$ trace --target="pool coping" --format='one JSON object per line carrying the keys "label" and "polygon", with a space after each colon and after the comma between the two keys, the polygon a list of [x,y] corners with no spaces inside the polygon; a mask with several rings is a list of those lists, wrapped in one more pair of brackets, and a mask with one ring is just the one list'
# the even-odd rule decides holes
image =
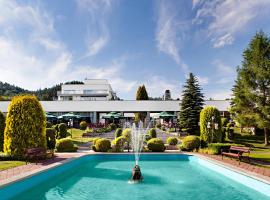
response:
{"label": "pool coping", "polygon": [[[74,157],[68,158],[62,161],[57,162],[44,166],[41,167],[28,172],[23,173],[4,180],[0,182],[0,188],[2,188],[14,183],[30,177],[34,176],[38,174],[54,168],[72,161],[87,155],[117,155],[134,154],[131,152],[122,152],[118,153],[110,152],[103,153],[105,152],[97,152],[89,151],[87,152],[79,152],[74,154]],[[227,163],[223,162],[204,156],[203,155],[190,152],[182,152],[171,150],[173,151],[165,152],[143,152],[140,154],[148,154],[153,155],[158,154],[162,155],[163,154],[176,154],[189,155],[194,156],[207,161],[235,172],[249,177],[262,182],[266,184],[270,185],[270,177],[265,176],[246,170],[232,165]]]}

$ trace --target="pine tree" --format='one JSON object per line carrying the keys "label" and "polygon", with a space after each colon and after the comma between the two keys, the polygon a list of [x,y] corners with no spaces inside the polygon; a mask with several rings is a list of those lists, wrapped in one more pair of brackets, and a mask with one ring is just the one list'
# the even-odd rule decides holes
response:
{"label": "pine tree", "polygon": [[204,97],[201,91],[201,89],[197,79],[192,73],[190,73],[185,85],[184,88],[182,96],[181,107],[179,118],[179,125],[181,129],[185,129],[188,133],[193,134],[199,134],[199,124],[200,113],[203,107],[204,101]]}
{"label": "pine tree", "polygon": [[237,120],[243,125],[253,125],[259,128],[264,129],[265,141],[265,145],[269,144],[270,111],[270,39],[262,32],[258,32],[254,37],[249,44],[248,48],[243,52],[243,57],[242,66],[238,68],[237,72],[238,74],[237,79],[233,88],[232,112],[234,112]]}
{"label": "pine tree", "polygon": [[[140,86],[139,85],[136,95],[136,100],[149,100],[148,94],[146,89],[144,85]],[[136,113],[135,116],[135,121],[140,121],[138,120],[144,121],[147,115],[147,113],[145,112],[139,112],[141,113]]]}

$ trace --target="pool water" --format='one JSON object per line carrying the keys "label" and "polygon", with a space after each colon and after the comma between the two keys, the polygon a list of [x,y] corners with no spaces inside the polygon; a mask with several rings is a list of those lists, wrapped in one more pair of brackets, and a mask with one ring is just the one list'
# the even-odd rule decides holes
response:
{"label": "pool water", "polygon": [[81,158],[73,166],[62,171],[60,174],[52,176],[45,181],[37,184],[25,191],[16,195],[11,199],[30,200],[40,199],[57,200],[63,199],[68,200],[87,199],[108,200],[112,199],[123,200],[143,199],[156,200],[171,200],[175,199],[188,200],[204,200],[208,199],[229,200],[249,200],[253,199],[260,200],[265,200],[270,198],[256,191],[249,188],[205,167],[201,166],[198,162],[190,160],[188,157],[174,156],[170,158],[170,155],[157,156],[151,155],[143,155],[140,164],[141,170],[145,180],[139,184],[133,184],[129,182],[133,165],[134,165],[133,156],[129,155],[101,155],[99,156],[88,156]]}

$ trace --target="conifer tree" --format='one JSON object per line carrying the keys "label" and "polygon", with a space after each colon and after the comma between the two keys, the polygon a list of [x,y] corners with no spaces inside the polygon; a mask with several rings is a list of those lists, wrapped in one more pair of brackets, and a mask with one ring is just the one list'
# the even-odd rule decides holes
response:
{"label": "conifer tree", "polygon": [[264,129],[265,141],[265,145],[269,144],[270,111],[270,39],[262,32],[258,32],[251,41],[248,46],[243,53],[243,57],[242,66],[237,69],[237,79],[234,86],[232,90],[233,92],[232,109],[231,109],[239,123],[245,126],[253,125],[259,128]]}
{"label": "conifer tree", "polygon": [[[149,100],[148,94],[146,89],[144,85],[140,86],[139,87],[136,94],[136,100]],[[147,113],[145,112],[139,112],[141,113],[136,113],[135,116],[135,121],[140,121],[138,120],[144,121],[147,115]]]}
{"label": "conifer tree", "polygon": [[182,95],[181,108],[179,118],[179,125],[181,129],[186,131],[191,134],[199,134],[199,123],[200,113],[203,107],[204,101],[204,97],[201,91],[201,89],[197,79],[192,73],[190,73],[185,85],[184,86],[183,94]]}

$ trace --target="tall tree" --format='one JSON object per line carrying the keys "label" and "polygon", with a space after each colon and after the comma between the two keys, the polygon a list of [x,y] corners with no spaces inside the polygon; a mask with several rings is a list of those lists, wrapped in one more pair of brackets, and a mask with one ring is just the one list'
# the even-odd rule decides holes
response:
{"label": "tall tree", "polygon": [[[136,100],[149,100],[148,94],[146,89],[144,85],[140,86],[139,85],[136,95]],[[145,112],[139,112],[141,113],[136,113],[135,116],[135,121],[140,121],[138,120],[144,121],[147,115],[147,113]]]}
{"label": "tall tree", "polygon": [[237,120],[243,125],[253,125],[259,128],[264,129],[265,141],[265,145],[269,144],[270,111],[270,39],[262,32],[258,32],[251,41],[248,46],[243,53],[243,57],[242,66],[237,69],[237,79],[233,88],[232,112],[234,112]]}
{"label": "tall tree", "polygon": [[179,124],[180,128],[185,129],[188,133],[193,134],[199,134],[199,123],[200,113],[203,107],[204,101],[204,96],[201,91],[201,88],[196,77],[191,73],[190,73],[185,85],[184,84],[184,88],[182,96],[181,106],[179,118]]}

